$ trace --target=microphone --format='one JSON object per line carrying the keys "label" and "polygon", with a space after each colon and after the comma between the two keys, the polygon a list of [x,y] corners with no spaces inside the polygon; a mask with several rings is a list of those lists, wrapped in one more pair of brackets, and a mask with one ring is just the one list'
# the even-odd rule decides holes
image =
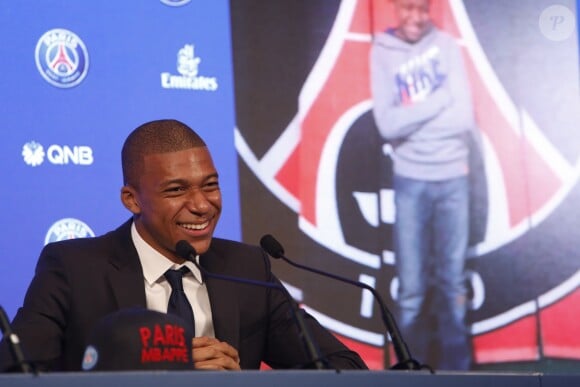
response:
{"label": "microphone", "polygon": [[32,368],[28,362],[26,361],[21,347],[19,338],[16,333],[14,333],[12,329],[7,315],[4,309],[0,305],[0,328],[7,342],[9,347],[17,366],[19,366],[21,371],[24,373],[30,373],[32,370]]}
{"label": "microphone", "polygon": [[330,369],[326,361],[321,355],[317,346],[315,345],[311,335],[301,314],[286,288],[279,284],[274,282],[269,282],[230,276],[209,272],[199,264],[195,258],[198,254],[191,244],[184,240],[179,240],[176,245],[176,252],[182,258],[193,263],[200,271],[205,276],[215,279],[255,286],[265,287],[282,291],[289,302],[293,318],[298,326],[299,336],[307,353],[317,369]]}
{"label": "microphone", "polygon": [[392,340],[398,363],[390,368],[395,369],[418,370],[424,367],[412,358],[409,350],[401,335],[395,320],[379,294],[375,289],[367,284],[356,281],[327,272],[296,263],[292,261],[284,255],[284,250],[281,244],[271,235],[267,234],[262,237],[260,241],[261,247],[272,257],[278,259],[282,259],[293,266],[308,271],[362,288],[370,291],[379,305],[383,322]]}

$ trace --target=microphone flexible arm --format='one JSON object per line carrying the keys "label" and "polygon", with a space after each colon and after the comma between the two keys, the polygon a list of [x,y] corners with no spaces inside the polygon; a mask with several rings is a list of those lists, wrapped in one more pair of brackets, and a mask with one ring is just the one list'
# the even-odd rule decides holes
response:
{"label": "microphone flexible arm", "polygon": [[290,304],[290,309],[293,317],[299,329],[299,336],[303,344],[304,348],[310,357],[312,362],[317,369],[321,370],[330,368],[316,345],[297,306],[291,297],[286,288],[279,284],[274,282],[259,281],[251,279],[241,278],[215,273],[209,272],[199,264],[195,258],[196,254],[195,249],[187,242],[182,240],[177,243],[176,248],[178,255],[194,264],[204,276],[221,280],[256,286],[265,287],[281,291],[286,297]]}
{"label": "microphone flexible arm", "polygon": [[403,339],[395,320],[379,294],[374,288],[367,284],[353,280],[314,268],[297,263],[291,260],[284,255],[284,250],[278,241],[272,235],[265,235],[260,239],[260,244],[269,255],[276,259],[280,258],[292,266],[343,282],[365,289],[371,292],[379,305],[383,322],[392,340],[398,363],[390,368],[395,369],[418,370],[424,368],[431,368],[425,365],[421,365],[417,360],[413,359],[407,345]]}

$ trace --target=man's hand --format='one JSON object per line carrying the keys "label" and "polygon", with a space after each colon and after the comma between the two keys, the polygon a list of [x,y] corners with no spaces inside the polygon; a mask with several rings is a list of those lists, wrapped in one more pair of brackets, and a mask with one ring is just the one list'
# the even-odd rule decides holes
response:
{"label": "man's hand", "polygon": [[203,337],[197,337],[192,340],[193,352],[192,356],[195,369],[210,370],[241,370],[239,363],[240,361],[237,349],[225,342],[221,342],[215,338]]}

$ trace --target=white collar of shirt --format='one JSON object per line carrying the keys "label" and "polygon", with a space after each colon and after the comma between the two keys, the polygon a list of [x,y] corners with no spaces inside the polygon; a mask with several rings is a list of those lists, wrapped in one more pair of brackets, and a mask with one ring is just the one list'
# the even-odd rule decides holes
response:
{"label": "white collar of shirt", "polygon": [[[202,275],[196,266],[192,262],[187,261],[183,264],[176,264],[160,253],[151,246],[141,237],[136,228],[135,223],[133,223],[131,227],[131,235],[139,257],[142,267],[145,280],[147,284],[151,286],[162,278],[167,270],[172,269],[178,269],[185,265],[190,270],[194,277],[200,284],[203,283]],[[197,255],[195,259],[199,264],[199,255]]]}
{"label": "white collar of shirt", "polygon": [[[143,272],[147,308],[161,312],[166,313],[168,301],[172,290],[163,274],[169,269],[177,269],[184,266],[188,267],[193,275],[186,274],[183,278],[183,284],[184,290],[193,310],[195,318],[195,331],[197,336],[202,336],[215,337],[210,301],[206,286],[202,281],[201,273],[193,263],[188,261],[180,265],[173,262],[158,252],[144,240],[139,234],[134,223],[132,223],[131,232],[132,239],[138,253]],[[199,256],[196,256],[196,261],[199,262]]]}

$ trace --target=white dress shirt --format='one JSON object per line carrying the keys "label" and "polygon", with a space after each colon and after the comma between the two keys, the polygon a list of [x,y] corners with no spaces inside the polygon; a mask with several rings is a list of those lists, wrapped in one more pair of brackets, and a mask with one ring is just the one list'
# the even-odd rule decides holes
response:
{"label": "white dress shirt", "polygon": [[[147,243],[139,234],[133,222],[131,229],[132,239],[138,253],[143,271],[147,308],[161,312],[166,313],[170,295],[172,290],[169,282],[165,279],[164,274],[169,269],[178,269],[185,266],[191,271],[183,276],[183,286],[186,296],[192,307],[195,320],[195,331],[197,337],[202,336],[215,337],[210,303],[207,288],[203,282],[202,275],[194,264],[188,261],[181,265],[176,264],[161,254]],[[199,255],[195,257],[199,264]]]}

